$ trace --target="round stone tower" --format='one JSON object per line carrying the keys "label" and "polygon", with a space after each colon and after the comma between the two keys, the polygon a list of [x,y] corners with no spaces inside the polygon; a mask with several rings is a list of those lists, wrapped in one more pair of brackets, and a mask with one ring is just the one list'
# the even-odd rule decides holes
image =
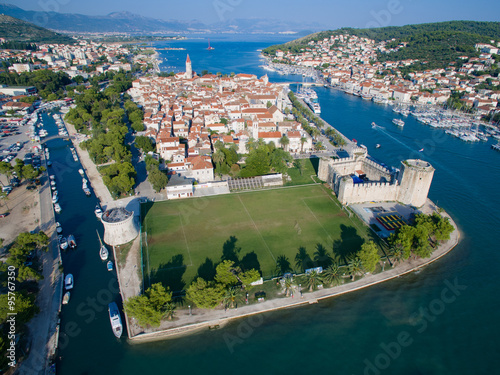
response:
{"label": "round stone tower", "polygon": [[132,212],[128,211],[121,207],[116,208],[112,208],[104,212],[101,219],[105,229],[104,236],[104,242],[111,246],[121,245],[129,242],[136,238],[139,233],[139,228]]}
{"label": "round stone tower", "polygon": [[435,170],[429,162],[416,159],[410,159],[408,160],[402,161],[402,168],[398,178],[399,184],[399,189],[398,200],[402,203],[418,207],[425,205]]}

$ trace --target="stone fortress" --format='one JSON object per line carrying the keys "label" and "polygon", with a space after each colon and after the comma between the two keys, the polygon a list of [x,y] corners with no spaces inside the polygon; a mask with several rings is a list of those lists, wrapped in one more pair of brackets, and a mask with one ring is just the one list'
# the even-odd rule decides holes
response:
{"label": "stone fortress", "polygon": [[428,194],[435,170],[430,163],[416,159],[402,161],[400,170],[396,169],[392,170],[370,159],[367,153],[367,149],[363,147],[356,147],[349,152],[349,157],[338,159],[322,157],[319,164],[318,177],[329,184],[342,204],[357,204],[355,203],[394,201],[416,207],[421,207],[426,203]]}

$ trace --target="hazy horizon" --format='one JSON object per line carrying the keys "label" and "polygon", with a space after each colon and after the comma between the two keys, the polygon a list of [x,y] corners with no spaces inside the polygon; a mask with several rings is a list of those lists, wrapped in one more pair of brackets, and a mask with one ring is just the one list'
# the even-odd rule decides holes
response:
{"label": "hazy horizon", "polygon": [[30,0],[16,0],[16,2],[6,1],[6,3],[28,10],[45,12],[76,13],[95,16],[102,16],[115,12],[128,12],[157,19],[187,21],[197,20],[207,24],[225,22],[235,19],[275,19],[280,21],[309,24],[316,24],[318,28],[327,28],[354,27],[358,28],[391,26],[455,20],[496,21],[500,19],[500,3],[483,0],[468,2],[461,0],[453,1],[447,0],[439,2],[428,0],[378,0],[374,1],[358,0],[347,2],[320,0],[311,0],[305,5],[303,1],[292,0],[288,1],[240,0],[187,0],[183,2],[163,2],[156,0],[144,0],[140,2],[133,0],[87,0],[83,3],[72,0],[54,0],[50,1]]}

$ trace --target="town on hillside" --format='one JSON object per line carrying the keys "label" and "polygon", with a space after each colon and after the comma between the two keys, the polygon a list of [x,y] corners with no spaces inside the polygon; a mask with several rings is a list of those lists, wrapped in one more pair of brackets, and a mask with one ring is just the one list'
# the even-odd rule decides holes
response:
{"label": "town on hillside", "polygon": [[277,50],[271,54],[273,59],[268,68],[280,71],[290,66],[319,69],[323,80],[348,93],[362,96],[367,99],[382,103],[392,100],[400,103],[415,104],[445,104],[454,93],[458,94],[462,106],[466,108],[474,108],[479,115],[488,115],[496,111],[498,101],[500,97],[500,91],[482,88],[486,84],[490,86],[500,86],[500,79],[487,72],[497,63],[500,42],[491,41],[491,44],[475,44],[478,57],[460,56],[461,64],[450,62],[448,67],[409,72],[404,75],[404,70],[417,62],[425,66],[426,62],[413,59],[397,61],[378,61],[377,56],[395,52],[405,47],[405,41],[394,47],[390,44],[395,39],[377,42],[371,39],[347,34],[338,34],[316,41],[312,40],[298,52]]}

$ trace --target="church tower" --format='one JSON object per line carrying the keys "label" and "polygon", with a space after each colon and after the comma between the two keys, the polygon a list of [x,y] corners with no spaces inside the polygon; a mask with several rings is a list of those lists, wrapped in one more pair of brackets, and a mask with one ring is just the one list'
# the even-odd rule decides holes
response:
{"label": "church tower", "polygon": [[188,80],[189,79],[193,78],[193,75],[191,61],[188,53],[186,61],[186,71],[185,76]]}

